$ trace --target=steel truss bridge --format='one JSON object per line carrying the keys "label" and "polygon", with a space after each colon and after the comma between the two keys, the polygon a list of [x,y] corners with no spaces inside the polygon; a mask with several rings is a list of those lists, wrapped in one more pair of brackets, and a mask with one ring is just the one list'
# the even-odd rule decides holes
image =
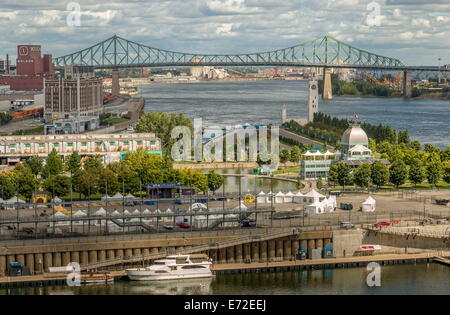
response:
{"label": "steel truss bridge", "polygon": [[266,52],[256,53],[220,55],[216,54],[199,54],[178,52],[160,49],[144,45],[115,35],[92,46],[76,52],[63,56],[54,59],[56,67],[60,69],[67,65],[88,65],[98,69],[109,69],[155,67],[226,66],[287,66],[302,67],[335,68],[369,69],[378,70],[428,71],[441,71],[441,67],[433,66],[407,66],[397,59],[383,56],[354,47],[329,36],[325,36],[290,47]]}

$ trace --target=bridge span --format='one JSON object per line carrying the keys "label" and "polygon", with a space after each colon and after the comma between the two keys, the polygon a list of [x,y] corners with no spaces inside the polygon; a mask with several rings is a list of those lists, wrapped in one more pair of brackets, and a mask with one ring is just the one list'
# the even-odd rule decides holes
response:
{"label": "bridge span", "polygon": [[[439,72],[448,69],[435,66],[406,66],[398,59],[379,55],[344,43],[328,35],[286,48],[278,49],[271,51],[256,53],[228,54],[208,54],[175,52],[144,45],[115,35],[107,39],[84,49],[53,59],[58,70],[67,65],[88,65],[98,69],[113,69],[113,94],[119,94],[118,75],[118,70],[122,68],[165,67],[218,66],[224,67],[251,66],[286,66],[316,68],[328,69],[333,68],[341,68],[375,70],[391,70],[403,72],[403,90],[406,97],[411,96],[411,71],[422,71]],[[331,89],[331,77],[324,71],[325,86]],[[323,95],[330,95],[331,91],[326,90]]]}

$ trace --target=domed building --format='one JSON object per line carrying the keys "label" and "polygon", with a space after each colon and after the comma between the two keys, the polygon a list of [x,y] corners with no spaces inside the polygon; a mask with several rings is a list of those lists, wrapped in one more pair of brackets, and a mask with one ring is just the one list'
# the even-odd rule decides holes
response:
{"label": "domed building", "polygon": [[389,164],[388,160],[380,159],[375,159],[372,151],[368,148],[369,140],[366,133],[359,124],[352,124],[343,134],[341,139],[342,151],[333,153],[329,151],[322,153],[318,151],[314,152],[308,151],[302,157],[300,171],[301,178],[304,180],[316,180],[319,178],[326,180],[328,177],[329,170],[332,164],[339,162],[343,162],[354,168],[356,168],[363,163],[371,164],[378,160],[385,164]]}
{"label": "domed building", "polygon": [[368,147],[369,142],[368,137],[364,130],[357,124],[352,124],[344,133],[341,139],[342,151],[342,160],[364,160],[373,159],[373,153]]}

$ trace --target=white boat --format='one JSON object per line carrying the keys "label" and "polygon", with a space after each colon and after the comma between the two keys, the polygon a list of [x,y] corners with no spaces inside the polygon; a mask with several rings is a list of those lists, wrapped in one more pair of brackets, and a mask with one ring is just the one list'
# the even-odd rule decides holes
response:
{"label": "white boat", "polygon": [[138,268],[126,269],[125,271],[130,280],[139,281],[148,281],[171,280],[185,279],[204,278],[212,277],[213,275],[210,267],[212,264],[211,260],[206,255],[200,254],[193,254],[189,255],[173,255],[161,260],[157,260],[151,265],[145,268]]}

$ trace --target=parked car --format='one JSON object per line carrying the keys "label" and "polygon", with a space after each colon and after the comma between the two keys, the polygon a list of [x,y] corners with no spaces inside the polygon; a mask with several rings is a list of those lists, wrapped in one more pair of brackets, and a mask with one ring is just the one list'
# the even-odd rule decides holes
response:
{"label": "parked car", "polygon": [[388,221],[383,221],[379,222],[375,224],[374,225],[374,226],[379,227],[385,226],[389,226],[392,224]]}
{"label": "parked car", "polygon": [[349,222],[340,222],[340,228],[343,229],[351,229],[355,228],[355,225],[353,223]]}
{"label": "parked car", "polygon": [[174,226],[172,225],[164,225],[164,229],[169,230],[173,230],[174,228]]}
{"label": "parked car", "polygon": [[183,222],[178,225],[180,228],[187,229],[188,229],[192,226],[188,223]]}

